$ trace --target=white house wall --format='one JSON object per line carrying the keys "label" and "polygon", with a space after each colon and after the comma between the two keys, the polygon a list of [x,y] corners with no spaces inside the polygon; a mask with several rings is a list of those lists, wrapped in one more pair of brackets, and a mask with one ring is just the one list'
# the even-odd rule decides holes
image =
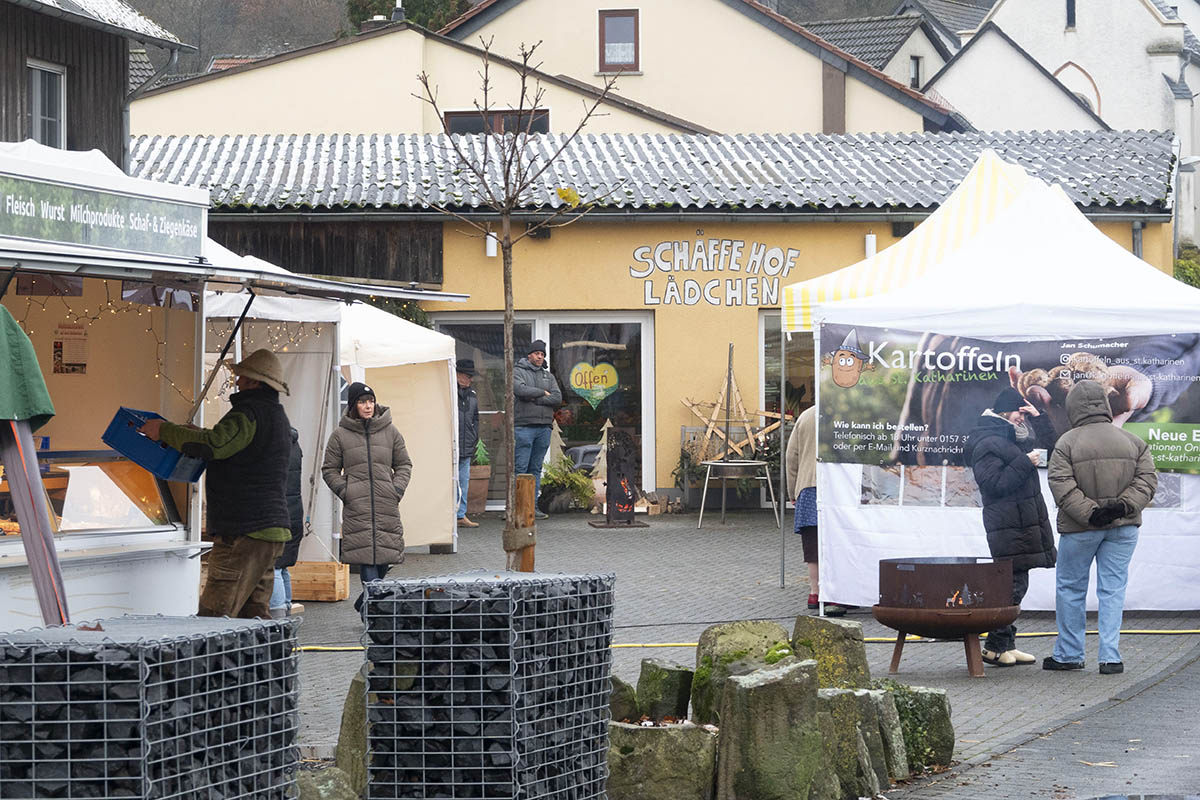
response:
{"label": "white house wall", "polygon": [[[1087,95],[1098,93],[1100,106],[1095,111],[1114,129],[1174,129],[1174,115],[1171,94],[1163,78],[1163,72],[1177,78],[1179,70],[1178,52],[1182,49],[1184,23],[1166,22],[1143,0],[1084,0],[1078,3],[1075,29],[1065,29],[1065,4],[1059,0],[1004,0],[994,11],[991,19],[1013,40],[1069,88]],[[1147,48],[1153,45],[1155,50],[1174,51],[1160,56],[1148,55]],[[1071,61],[1083,70],[1059,69]]]}
{"label": "white house wall", "polygon": [[944,97],[976,127],[982,130],[1097,130],[1101,125],[1001,37],[992,33],[984,33],[931,87]]}
{"label": "white house wall", "polygon": [[909,85],[910,75],[910,57],[915,56],[922,58],[922,70],[919,81],[923,84],[940,70],[945,62],[938,50],[932,44],[924,31],[918,28],[904,43],[882,71],[890,77],[905,85]]}

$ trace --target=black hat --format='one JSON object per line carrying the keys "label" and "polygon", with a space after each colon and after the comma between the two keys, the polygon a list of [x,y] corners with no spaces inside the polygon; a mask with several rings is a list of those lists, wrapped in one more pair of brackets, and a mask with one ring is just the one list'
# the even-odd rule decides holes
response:
{"label": "black hat", "polygon": [[1002,414],[1018,410],[1027,403],[1016,390],[1010,387],[1003,390],[998,394],[993,405],[992,410],[997,413]]}
{"label": "black hat", "polygon": [[531,353],[541,351],[544,355],[547,351],[546,344],[543,340],[539,339],[533,341],[526,350],[526,353]]}
{"label": "black hat", "polygon": [[354,382],[348,388],[347,393],[348,407],[353,408],[361,397],[369,395],[376,400],[375,391],[369,386],[361,382]]}
{"label": "black hat", "polygon": [[473,359],[462,359],[456,361],[456,372],[470,376],[475,376],[475,365]]}

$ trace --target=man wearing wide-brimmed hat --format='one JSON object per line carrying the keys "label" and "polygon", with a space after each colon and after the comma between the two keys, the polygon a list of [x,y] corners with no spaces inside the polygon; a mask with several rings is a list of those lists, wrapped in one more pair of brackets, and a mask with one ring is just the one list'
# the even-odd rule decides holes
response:
{"label": "man wearing wide-brimmed hat", "polygon": [[208,462],[206,482],[207,533],[215,542],[207,562],[207,579],[199,603],[199,616],[269,617],[269,603],[274,577],[273,565],[291,534],[286,492],[287,472],[291,447],[290,424],[279,399],[279,392],[289,393],[278,358],[270,350],[258,349],[242,361],[228,366],[236,377],[237,392],[229,397],[233,408],[211,428],[195,428],[152,418],[140,430],[148,437]]}

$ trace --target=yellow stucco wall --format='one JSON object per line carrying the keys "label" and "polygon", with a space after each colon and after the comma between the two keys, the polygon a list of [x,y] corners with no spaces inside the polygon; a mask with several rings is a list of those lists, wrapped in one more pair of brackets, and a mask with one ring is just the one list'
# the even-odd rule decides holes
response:
{"label": "yellow stucco wall", "polygon": [[[417,97],[424,92],[416,76],[426,71],[437,91],[439,107],[444,111],[471,111],[483,99],[480,91],[482,62],[479,55],[408,29],[365,38],[264,66],[182,86],[137,100],[131,107],[132,134],[194,134],[441,133],[443,128],[432,106]],[[590,133],[677,133],[678,128],[607,103],[585,128]],[[582,117],[587,95],[547,82],[539,85],[544,94],[539,107],[549,109],[552,131],[573,131]],[[495,108],[517,107],[521,85],[515,70],[493,62],[489,74],[493,86],[490,103]],[[538,85],[529,84],[530,104]]]}
{"label": "yellow stucco wall", "polygon": [[[727,280],[770,279],[763,270],[751,276],[747,268],[754,247],[778,248],[782,260],[792,263],[777,270],[778,286],[817,276],[863,259],[865,233],[875,232],[879,251],[895,242],[890,223],[614,223],[585,221],[555,230],[549,240],[523,240],[514,247],[514,295],[516,312],[527,315],[556,311],[606,311],[651,312],[654,326],[655,451],[654,486],[669,487],[679,454],[680,426],[701,424],[679,401],[714,401],[722,386],[729,342],[735,344],[735,376],[748,410],[755,410],[759,404],[760,370],[759,315],[765,309],[778,308],[778,304],[732,305],[725,304]],[[447,225],[444,237],[445,291],[470,293],[468,304],[434,303],[424,305],[429,312],[493,311],[498,322],[503,308],[501,257],[486,258],[482,241],[456,225]],[[671,271],[677,282],[700,281],[721,280],[718,306],[701,299],[692,306],[664,302],[669,274],[656,268],[643,278],[648,266],[636,256],[651,257],[662,242],[688,241],[690,257],[698,240],[716,241],[718,255],[726,241],[724,263],[731,262],[734,241],[744,242],[739,256],[740,270]],[[1145,257],[1159,269],[1170,270],[1170,226],[1151,223],[1145,233]],[[1101,229],[1128,248],[1129,223],[1108,223]],[[646,305],[646,280],[659,304]],[[660,250],[665,260],[674,263],[674,246]]]}
{"label": "yellow stucco wall", "polygon": [[[514,56],[521,43],[542,40],[538,53],[548,72],[565,74],[600,85],[598,12],[602,9],[639,9],[640,73],[620,76],[617,86],[623,95],[723,133],[767,133],[820,132],[822,128],[821,63],[817,57],[722,2],[707,0],[688,3],[684,14],[675,0],[644,0],[632,6],[616,6],[604,0],[524,0],[467,36],[465,42],[494,37],[496,50]],[[847,79],[847,131],[856,132],[922,131],[922,116],[881,93],[851,79]]]}

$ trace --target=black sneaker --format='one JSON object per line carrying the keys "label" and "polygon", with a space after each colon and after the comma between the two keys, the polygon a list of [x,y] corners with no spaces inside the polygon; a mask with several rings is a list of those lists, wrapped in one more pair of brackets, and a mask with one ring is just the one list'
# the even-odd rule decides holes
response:
{"label": "black sneaker", "polygon": [[1071,670],[1080,670],[1084,668],[1084,662],[1061,662],[1051,657],[1047,657],[1043,659],[1042,665],[1044,670],[1062,671]]}
{"label": "black sneaker", "polygon": [[1123,673],[1123,662],[1103,662],[1099,664],[1099,674],[1118,674]]}

